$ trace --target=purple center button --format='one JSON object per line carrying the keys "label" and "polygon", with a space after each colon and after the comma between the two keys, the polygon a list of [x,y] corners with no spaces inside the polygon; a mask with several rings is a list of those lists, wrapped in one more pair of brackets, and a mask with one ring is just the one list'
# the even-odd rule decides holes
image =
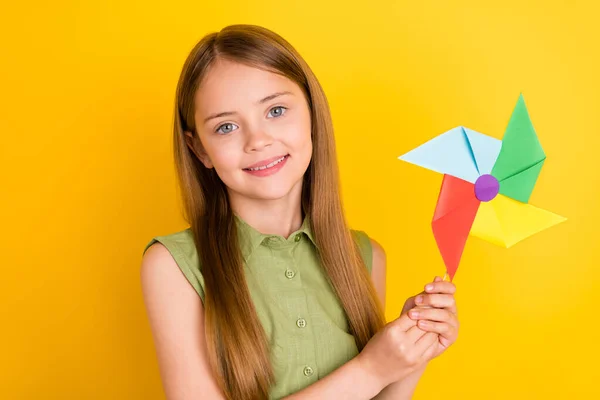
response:
{"label": "purple center button", "polygon": [[475,194],[478,200],[485,202],[490,201],[496,197],[499,192],[499,183],[497,179],[491,175],[487,174],[483,174],[477,179],[475,183]]}

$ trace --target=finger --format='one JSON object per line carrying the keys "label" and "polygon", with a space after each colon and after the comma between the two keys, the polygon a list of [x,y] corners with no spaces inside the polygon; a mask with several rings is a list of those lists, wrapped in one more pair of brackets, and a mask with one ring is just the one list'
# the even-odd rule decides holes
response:
{"label": "finger", "polygon": [[456,302],[455,300],[452,306],[445,308],[454,314],[456,317],[457,315],[457,307]]}
{"label": "finger", "polygon": [[396,325],[401,331],[406,332],[411,328],[415,326],[416,326],[416,322],[410,318],[407,314],[402,314],[401,316],[392,322],[392,324]]}
{"label": "finger", "polygon": [[434,282],[443,281],[443,279],[441,277],[437,276],[434,278]]}
{"label": "finger", "polygon": [[456,287],[454,283],[446,281],[434,281],[425,285],[425,293],[441,293],[454,294],[456,291]]}
{"label": "finger", "polygon": [[455,317],[449,310],[442,308],[421,308],[417,307],[410,310],[408,314],[411,319],[416,320],[428,320],[436,322],[445,322],[452,323]]}
{"label": "finger", "polygon": [[427,332],[434,332],[446,338],[451,339],[454,335],[455,327],[448,323],[444,322],[435,322],[427,320],[419,320],[417,323],[417,327]]}
{"label": "finger", "polygon": [[428,350],[435,345],[437,345],[438,339],[438,334],[431,332],[426,332],[419,338],[415,344],[415,350],[418,354],[423,355]]}
{"label": "finger", "polygon": [[418,327],[415,323],[415,326],[411,327],[406,333],[408,342],[414,344],[426,334],[429,333],[419,328]]}
{"label": "finger", "polygon": [[439,294],[425,294],[416,296],[415,301],[416,305],[421,306],[430,306],[440,308],[450,308],[455,307],[455,299],[453,295],[447,294]]}
{"label": "finger", "polygon": [[423,359],[427,360],[431,360],[434,356],[437,349],[439,345],[438,343],[439,339],[439,335],[436,336],[438,336],[438,340],[434,341],[425,351],[422,356]]}
{"label": "finger", "polygon": [[405,312],[405,311],[415,307],[415,297],[417,296],[414,296],[407,299],[403,307],[402,311],[400,315]]}
{"label": "finger", "polygon": [[425,294],[424,290],[416,295],[409,298],[407,300],[403,308],[403,310],[407,310],[415,307],[416,306],[415,299],[417,296]]}

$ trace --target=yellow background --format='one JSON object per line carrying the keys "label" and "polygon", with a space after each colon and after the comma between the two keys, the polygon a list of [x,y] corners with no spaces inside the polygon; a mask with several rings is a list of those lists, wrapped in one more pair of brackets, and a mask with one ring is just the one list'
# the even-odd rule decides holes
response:
{"label": "yellow background", "polygon": [[471,237],[455,279],[461,326],[458,342],[442,357],[432,362],[418,387],[415,399],[552,399],[600,397],[598,304],[600,300],[600,181],[598,168],[600,147],[599,11],[592,1],[504,1],[492,6],[480,1],[298,1],[229,1],[117,2],[16,2],[4,5],[1,18],[1,123],[0,162],[2,195],[0,199],[2,270],[0,297],[0,398],[14,399],[163,399],[151,337],[142,303],[139,276],[141,251],[152,236],[185,229],[178,203],[171,151],[171,126],[174,89],[184,57],[201,36],[232,23],[256,23],[274,30],[290,41],[314,69],[330,99],[337,139],[345,205],[352,226],[366,231],[385,246],[388,256],[388,319],[396,317],[406,299],[444,269],[429,227],[442,175],[396,160],[397,156],[459,124],[500,139],[521,92],[548,158],[529,203],[568,217],[566,221],[507,250]]}

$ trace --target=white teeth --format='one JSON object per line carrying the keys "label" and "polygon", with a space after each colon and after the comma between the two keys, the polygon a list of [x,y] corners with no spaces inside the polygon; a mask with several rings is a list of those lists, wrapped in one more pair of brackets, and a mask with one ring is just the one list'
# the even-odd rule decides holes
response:
{"label": "white teeth", "polygon": [[281,158],[271,163],[270,163],[265,166],[253,168],[248,168],[248,170],[253,171],[263,170],[269,168],[270,168],[277,164],[281,162],[285,159],[285,156]]}

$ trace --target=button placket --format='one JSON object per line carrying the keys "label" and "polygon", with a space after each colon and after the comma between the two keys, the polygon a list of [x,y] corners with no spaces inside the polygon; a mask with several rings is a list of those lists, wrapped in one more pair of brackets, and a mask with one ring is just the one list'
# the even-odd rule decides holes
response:
{"label": "button placket", "polygon": [[309,382],[318,379],[318,370],[313,327],[309,325],[311,317],[309,311],[307,294],[303,284],[301,267],[307,254],[302,239],[303,234],[299,231],[287,240],[282,239],[270,246],[282,261],[281,279],[285,276],[285,290],[293,297],[287,297],[284,301],[288,304],[282,304],[282,309],[286,311],[287,316],[292,320],[287,323],[294,323],[296,331],[292,339],[296,344],[287,348],[287,359],[295,359],[299,368],[297,373],[303,375]]}

